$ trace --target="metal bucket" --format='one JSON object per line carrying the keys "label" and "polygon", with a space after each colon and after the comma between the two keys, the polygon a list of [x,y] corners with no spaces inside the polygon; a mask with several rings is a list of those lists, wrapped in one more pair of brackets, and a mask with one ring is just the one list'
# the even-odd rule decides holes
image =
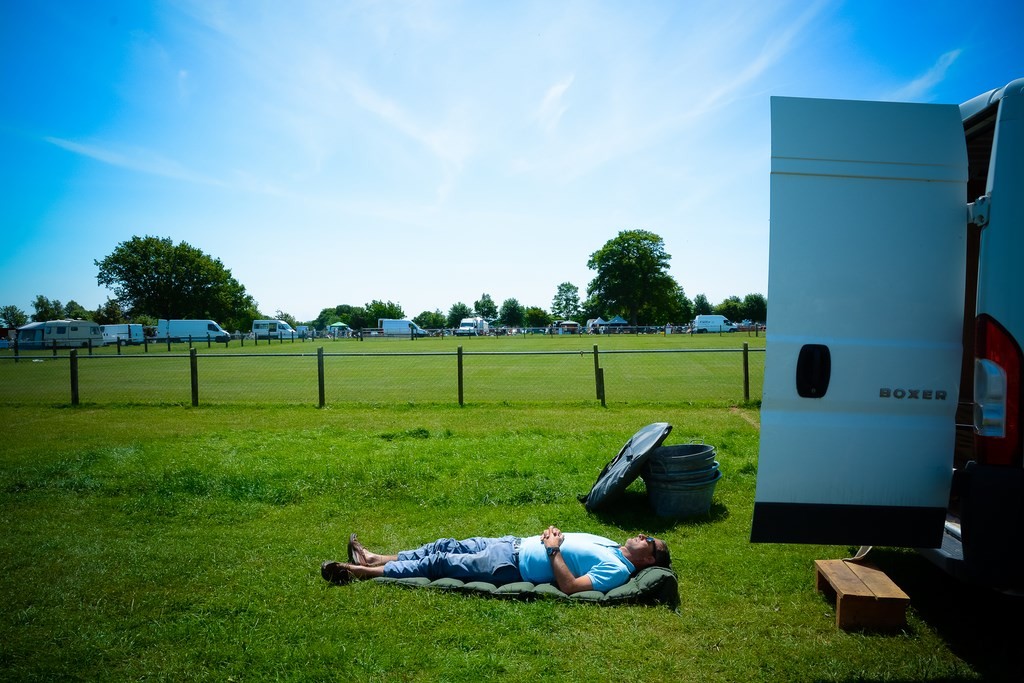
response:
{"label": "metal bucket", "polygon": [[650,477],[659,478],[706,468],[715,461],[716,449],[712,446],[701,444],[684,444],[680,445],[664,446],[653,449],[642,470],[645,480]]}
{"label": "metal bucket", "polygon": [[676,482],[653,479],[647,481],[648,499],[656,515],[663,517],[681,518],[706,514],[709,512],[716,484],[721,477],[721,471],[715,467],[711,476],[699,481],[687,482]]}
{"label": "metal bucket", "polygon": [[664,484],[683,483],[696,483],[708,480],[715,477],[715,472],[719,469],[719,465],[718,461],[714,461],[709,464],[698,469],[685,470],[681,470],[659,475],[649,474],[644,479],[645,483],[652,481],[659,482]]}

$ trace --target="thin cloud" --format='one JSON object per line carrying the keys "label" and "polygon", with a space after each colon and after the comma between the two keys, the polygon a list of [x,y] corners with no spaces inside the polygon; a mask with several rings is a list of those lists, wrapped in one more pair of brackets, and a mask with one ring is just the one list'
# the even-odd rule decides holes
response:
{"label": "thin cloud", "polygon": [[949,70],[961,54],[962,49],[956,49],[942,54],[934,65],[923,74],[901,88],[889,94],[888,99],[899,101],[923,101],[931,99],[931,91],[944,80]]}
{"label": "thin cloud", "polygon": [[456,179],[466,160],[472,153],[472,144],[463,127],[452,124],[433,128],[423,125],[398,104],[355,79],[348,79],[345,83],[345,87],[356,104],[385,122],[432,153],[442,165],[442,177],[437,190],[438,201],[443,201],[453,190]]}
{"label": "thin cloud", "polygon": [[561,118],[570,106],[564,101],[564,97],[574,81],[575,75],[570,75],[569,77],[549,87],[538,109],[536,117],[542,128],[550,134],[558,125]]}
{"label": "thin cloud", "polygon": [[147,151],[137,149],[129,153],[114,150],[96,145],[86,144],[49,136],[42,138],[47,142],[70,152],[113,166],[142,173],[207,185],[223,187],[225,183],[215,179],[195,173],[177,162],[151,153]]}

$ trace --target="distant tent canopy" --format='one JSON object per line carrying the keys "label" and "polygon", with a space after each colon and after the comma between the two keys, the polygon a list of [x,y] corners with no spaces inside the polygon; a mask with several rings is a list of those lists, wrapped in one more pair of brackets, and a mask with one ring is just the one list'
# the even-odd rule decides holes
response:
{"label": "distant tent canopy", "polygon": [[608,325],[622,325],[624,326],[629,324],[627,320],[618,315],[617,314],[614,318],[607,322]]}
{"label": "distant tent canopy", "polygon": [[330,329],[345,329],[349,328],[349,325],[341,322],[334,322],[327,327]]}
{"label": "distant tent canopy", "polygon": [[599,318],[591,319],[587,320],[586,324],[586,328],[590,329],[596,327],[608,324],[608,321],[603,320],[600,316]]}

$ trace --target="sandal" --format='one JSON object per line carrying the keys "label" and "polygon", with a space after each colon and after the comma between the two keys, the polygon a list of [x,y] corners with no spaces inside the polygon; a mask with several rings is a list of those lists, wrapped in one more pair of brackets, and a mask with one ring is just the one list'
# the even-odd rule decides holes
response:
{"label": "sandal", "polygon": [[350,536],[347,548],[349,563],[351,564],[363,566],[368,566],[366,562],[365,551],[358,539],[356,533],[352,533]]}

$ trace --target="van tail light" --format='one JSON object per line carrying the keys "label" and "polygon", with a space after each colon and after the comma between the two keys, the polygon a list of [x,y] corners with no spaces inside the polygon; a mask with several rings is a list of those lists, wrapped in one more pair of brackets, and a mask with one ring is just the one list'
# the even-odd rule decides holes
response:
{"label": "van tail light", "polygon": [[1022,353],[1018,344],[1005,328],[989,315],[983,314],[976,319],[975,372],[974,385],[974,424],[976,435],[976,458],[980,463],[992,465],[1022,465],[1021,401],[1021,383]]}

